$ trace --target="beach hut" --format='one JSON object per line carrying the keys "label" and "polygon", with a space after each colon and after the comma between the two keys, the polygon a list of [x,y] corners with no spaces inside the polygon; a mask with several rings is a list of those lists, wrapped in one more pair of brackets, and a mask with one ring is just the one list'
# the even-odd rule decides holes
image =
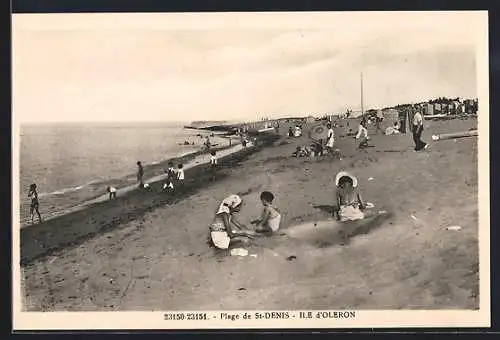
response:
{"label": "beach hut", "polygon": [[[398,110],[391,108],[390,109],[386,109],[382,111],[383,115],[384,121],[392,122],[400,120],[399,119],[399,114]],[[378,114],[377,115],[378,117]]]}
{"label": "beach hut", "polygon": [[422,111],[423,115],[433,115],[434,113],[434,106],[433,104],[425,103],[422,106]]}
{"label": "beach hut", "polygon": [[389,127],[393,127],[394,122],[399,122],[399,111],[393,108],[389,108],[387,109],[382,110],[383,116],[384,118],[382,122],[381,127],[384,131]]}

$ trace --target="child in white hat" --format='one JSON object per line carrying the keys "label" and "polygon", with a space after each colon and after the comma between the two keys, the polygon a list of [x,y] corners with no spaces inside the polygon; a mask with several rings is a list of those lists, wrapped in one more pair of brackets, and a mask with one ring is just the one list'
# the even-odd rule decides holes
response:
{"label": "child in white hat", "polygon": [[365,204],[357,188],[358,184],[358,181],[356,177],[345,171],[341,171],[336,175],[335,182],[337,189],[336,197],[338,210],[336,211],[337,217],[340,221],[359,220],[364,218],[363,210],[365,209]]}

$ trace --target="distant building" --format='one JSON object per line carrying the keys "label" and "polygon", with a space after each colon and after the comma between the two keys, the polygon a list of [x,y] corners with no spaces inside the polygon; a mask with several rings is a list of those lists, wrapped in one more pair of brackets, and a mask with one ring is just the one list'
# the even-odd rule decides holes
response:
{"label": "distant building", "polygon": [[465,99],[467,100],[464,100],[464,110],[466,114],[471,114],[473,113],[473,109],[474,105],[473,104],[473,100],[469,99]]}
{"label": "distant building", "polygon": [[399,120],[399,111],[396,109],[392,108],[388,108],[381,111],[381,112],[383,115],[384,120],[396,121]]}
{"label": "distant building", "polygon": [[314,120],[316,120],[314,116],[309,116],[304,119],[305,123],[311,123],[316,121]]}

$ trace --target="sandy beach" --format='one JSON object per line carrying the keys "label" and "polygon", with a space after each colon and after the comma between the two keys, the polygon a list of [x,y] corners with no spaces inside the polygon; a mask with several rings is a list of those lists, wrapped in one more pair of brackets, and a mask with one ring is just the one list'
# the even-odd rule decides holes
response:
{"label": "sandy beach", "polygon": [[[284,136],[287,127],[281,126],[281,139],[264,141],[256,147],[234,153],[220,160],[221,167],[215,182],[209,181],[208,165],[198,165],[186,171],[186,191],[174,197],[140,191],[131,192],[112,201],[103,203],[21,230],[21,250],[24,309],[30,311],[132,311],[246,309],[477,309],[479,305],[477,169],[477,138],[471,137],[432,143],[429,151],[414,153],[411,134],[391,136],[376,135],[369,129],[374,147],[358,152],[353,137],[338,137],[336,143],[342,154],[342,160],[331,157],[313,159],[290,157],[296,146],[309,144],[307,124],[302,137],[290,139]],[[245,203],[238,219],[247,224],[259,215],[261,210],[259,195],[264,189],[273,192],[282,215],[282,232],[298,224],[327,220],[334,203],[334,176],[340,170],[347,170],[357,176],[365,200],[374,204],[373,211],[387,210],[387,218],[364,228],[344,231],[344,237],[338,237],[339,226],[332,221],[332,232],[320,235],[313,232],[306,238],[289,239],[281,234],[259,241],[248,250],[252,256],[234,257],[216,251],[207,244],[208,225],[220,200],[232,193],[241,194]],[[468,130],[477,126],[477,120],[428,121],[422,139],[431,142],[431,134]],[[456,224],[462,228],[457,231],[445,229]],[[341,128],[336,131],[337,136],[343,133]]]}

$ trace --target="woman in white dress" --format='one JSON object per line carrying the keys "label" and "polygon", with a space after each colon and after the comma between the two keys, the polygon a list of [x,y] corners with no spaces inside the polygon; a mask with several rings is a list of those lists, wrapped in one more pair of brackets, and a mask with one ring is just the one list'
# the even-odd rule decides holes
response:
{"label": "woman in white dress", "polygon": [[327,140],[326,147],[328,151],[329,155],[333,153],[334,141],[334,131],[331,124],[327,124],[328,131],[327,134]]}

